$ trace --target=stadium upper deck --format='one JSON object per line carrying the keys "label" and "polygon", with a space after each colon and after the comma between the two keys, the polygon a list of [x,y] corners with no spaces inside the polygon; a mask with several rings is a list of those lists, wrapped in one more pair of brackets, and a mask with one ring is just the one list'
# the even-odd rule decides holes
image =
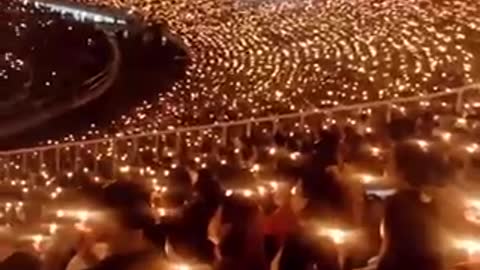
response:
{"label": "stadium upper deck", "polygon": [[92,84],[102,78],[101,74],[111,60],[111,49],[105,34],[97,29],[92,25],[66,20],[59,14],[49,12],[46,8],[18,1],[0,3],[0,21],[2,25],[0,35],[2,42],[0,46],[0,78],[0,137],[15,133],[19,130],[36,125],[32,119],[55,107],[60,103],[73,101],[79,94],[79,89],[85,89],[84,83],[88,82]]}
{"label": "stadium upper deck", "polygon": [[155,131],[176,127],[207,124],[268,116],[314,109],[441,92],[478,81],[480,67],[478,59],[480,35],[479,2],[471,0],[461,1],[455,0],[433,1],[415,0],[287,0],[277,1],[207,0],[179,0],[173,1],[143,0],[73,0],[73,2],[98,6],[111,6],[137,12],[148,21],[167,22],[171,31],[181,37],[189,49],[192,63],[187,70],[186,77],[168,89],[157,89],[158,97],[144,100],[141,104],[113,120],[107,130],[95,124],[86,134],[74,132],[60,140],[51,140],[50,143]]}
{"label": "stadium upper deck", "polygon": [[107,25],[110,27],[115,26],[122,27],[126,27],[129,25],[135,24],[138,19],[131,12],[119,9],[113,9],[102,6],[91,6],[81,5],[69,2],[54,0],[24,0],[24,3],[31,3],[38,7],[44,8],[51,11],[59,13],[63,15],[68,15],[72,18],[80,22],[92,22],[99,25]]}

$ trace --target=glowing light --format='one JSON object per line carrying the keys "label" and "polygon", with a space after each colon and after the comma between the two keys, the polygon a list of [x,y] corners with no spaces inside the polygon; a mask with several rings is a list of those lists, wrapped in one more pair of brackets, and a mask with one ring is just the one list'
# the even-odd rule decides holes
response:
{"label": "glowing light", "polygon": [[335,244],[340,245],[345,243],[349,235],[349,233],[343,230],[339,229],[335,229],[329,228],[331,229],[321,229],[319,233],[321,236],[325,236],[330,238]]}
{"label": "glowing light", "polygon": [[260,166],[259,164],[255,164],[251,167],[250,171],[254,173],[257,172],[261,171],[260,170]]}
{"label": "glowing light", "polygon": [[119,167],[121,168],[119,169],[121,173],[126,173],[130,172],[130,166],[126,165],[126,166]]}
{"label": "glowing light", "polygon": [[279,187],[279,183],[275,182],[274,183],[273,181],[269,183],[270,187],[274,190],[272,191],[277,191]]}
{"label": "glowing light", "polygon": [[452,134],[448,132],[444,132],[443,134],[442,132],[442,136],[441,134],[443,140],[447,142],[449,142],[452,136]]}
{"label": "glowing light", "polygon": [[45,238],[41,235],[33,235],[32,238],[32,242],[33,240],[35,244],[40,244],[44,239]]}
{"label": "glowing light", "polygon": [[176,264],[178,265],[174,265],[171,267],[175,270],[190,270],[192,269],[189,265],[185,264]]}
{"label": "glowing light", "polygon": [[467,119],[463,118],[457,118],[456,123],[461,126],[465,126],[467,123]]}
{"label": "glowing light", "polygon": [[266,187],[260,186],[257,188],[259,194],[262,196],[264,196],[267,192],[268,191],[264,188]]}
{"label": "glowing light", "polygon": [[295,152],[290,154],[290,159],[293,160],[297,160],[300,156],[301,154],[299,152]]}
{"label": "glowing light", "polygon": [[56,223],[53,223],[49,224],[49,233],[51,234],[55,234],[58,228],[58,225]]}
{"label": "glowing light", "polygon": [[65,216],[65,212],[63,210],[60,210],[56,211],[56,216],[59,218],[61,218]]}
{"label": "glowing light", "polygon": [[371,147],[370,149],[373,156],[377,156],[381,153],[381,149],[377,147]]}
{"label": "glowing light", "polygon": [[480,242],[479,242],[475,240],[469,239],[467,240],[460,240],[456,242],[456,246],[457,248],[465,250],[469,255],[472,255],[477,253],[480,252]]}
{"label": "glowing light", "polygon": [[467,200],[467,207],[472,207],[480,210],[480,200],[477,200],[473,199],[471,200]]}
{"label": "glowing light", "polygon": [[242,192],[243,196],[248,197],[246,198],[251,197],[252,197],[254,193],[252,192],[254,191],[250,190],[247,189]]}
{"label": "glowing light", "polygon": [[361,180],[363,184],[369,184],[375,181],[376,179],[377,178],[373,176],[368,174],[365,174],[361,175]]}
{"label": "glowing light", "polygon": [[167,210],[163,208],[159,208],[157,211],[160,217],[165,217],[167,214]]}
{"label": "glowing light", "polygon": [[90,214],[86,211],[79,211],[77,214],[77,218],[78,218],[80,222],[85,222],[90,218]]}
{"label": "glowing light", "polygon": [[472,144],[467,146],[466,145],[465,149],[468,153],[472,154],[478,151],[479,147],[479,145],[475,143]]}
{"label": "glowing light", "polygon": [[428,148],[429,144],[427,141],[423,140],[417,140],[416,142],[418,146],[419,146],[423,149],[421,150],[426,150]]}

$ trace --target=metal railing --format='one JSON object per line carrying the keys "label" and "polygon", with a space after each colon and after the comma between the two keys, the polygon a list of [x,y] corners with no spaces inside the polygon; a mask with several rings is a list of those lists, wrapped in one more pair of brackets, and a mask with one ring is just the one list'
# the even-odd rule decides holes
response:
{"label": "metal railing", "polygon": [[[9,160],[20,159],[25,166],[27,158],[31,155],[36,156],[41,164],[44,162],[44,153],[49,152],[54,152],[53,162],[55,163],[54,167],[57,171],[61,169],[61,150],[72,150],[75,155],[74,159],[76,162],[80,150],[90,147],[96,153],[100,147],[107,145],[112,152],[113,159],[114,161],[116,156],[115,149],[122,143],[129,142],[133,145],[139,145],[140,140],[147,138],[152,139],[156,142],[154,147],[158,147],[158,141],[162,136],[171,135],[181,138],[182,134],[212,130],[221,130],[221,134],[223,140],[227,139],[229,128],[238,127],[244,127],[248,135],[251,131],[253,126],[259,124],[271,124],[274,128],[280,121],[289,120],[297,120],[300,124],[305,123],[305,118],[316,115],[329,115],[335,113],[353,111],[357,111],[365,109],[386,108],[386,112],[390,115],[392,106],[408,103],[426,101],[451,96],[455,97],[454,106],[456,112],[461,112],[464,105],[465,92],[470,91],[480,91],[480,83],[475,83],[470,85],[438,93],[434,93],[426,95],[400,98],[390,100],[378,101],[312,110],[272,116],[228,122],[223,122],[206,125],[174,128],[161,131],[156,131],[145,133],[73,142],[29,148],[0,152],[0,157],[5,165]],[[8,170],[8,166],[3,166],[0,170]]]}

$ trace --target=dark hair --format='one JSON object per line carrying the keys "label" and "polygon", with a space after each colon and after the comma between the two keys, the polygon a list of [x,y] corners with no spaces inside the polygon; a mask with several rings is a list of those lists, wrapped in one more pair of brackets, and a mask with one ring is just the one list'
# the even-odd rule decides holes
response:
{"label": "dark hair", "polygon": [[223,257],[229,259],[234,259],[243,265],[245,269],[263,269],[266,264],[264,250],[263,235],[262,230],[259,225],[259,209],[255,202],[242,197],[232,196],[224,200],[221,223],[230,225],[228,232],[222,239],[220,245],[220,250]]}
{"label": "dark hair", "polygon": [[[283,252],[280,259],[279,268],[281,270],[288,270],[293,269],[304,270],[311,269],[334,270],[339,270],[338,259],[338,253],[333,243],[329,239],[323,238],[312,238],[312,236],[302,234],[301,232],[296,234],[293,234],[288,237],[285,242]],[[315,265],[315,268],[311,267]]]}
{"label": "dark hair", "polygon": [[183,206],[186,201],[190,199],[191,194],[192,190],[192,183],[190,175],[186,167],[184,166],[180,166],[173,170],[172,170],[170,175],[166,183],[169,189],[168,193],[164,194],[162,198],[164,203],[169,207],[177,208]]}
{"label": "dark hair", "polygon": [[200,170],[198,174],[198,181],[194,185],[194,190],[196,195],[190,204],[185,209],[184,214],[184,218],[188,219],[192,224],[196,224],[193,229],[195,231],[203,236],[206,232],[210,220],[214,215],[223,197],[222,189],[219,183],[214,178],[209,170]]}
{"label": "dark hair", "polygon": [[410,141],[404,141],[395,145],[393,158],[396,171],[402,179],[412,186],[419,187],[430,185],[442,186],[446,184],[451,172],[448,160],[442,152],[433,145],[429,145],[426,149],[419,145],[417,142],[409,140]]}
{"label": "dark hair", "polygon": [[0,270],[14,270],[12,269],[20,270],[38,270],[42,268],[41,265],[42,267],[41,261],[36,257],[27,253],[19,252],[15,252],[1,263],[0,264]]}
{"label": "dark hair", "polygon": [[362,136],[356,132],[356,131],[353,127],[349,126],[347,126],[344,131],[345,137],[342,157],[343,157],[345,161],[353,161],[358,160],[361,156],[361,147],[364,140]]}
{"label": "dark hair", "polygon": [[412,137],[415,131],[415,121],[407,117],[402,117],[400,118],[392,119],[392,120],[388,125],[388,129],[390,138],[395,141],[400,141]]}
{"label": "dark hair", "polygon": [[148,211],[149,207],[150,195],[143,187],[133,182],[121,181],[117,181],[103,188],[103,196],[101,199],[101,203],[107,208],[112,211],[113,215],[120,221],[123,226],[132,229],[142,229],[154,224],[153,219]]}
{"label": "dark hair", "polygon": [[194,191],[205,200],[213,203],[218,204],[222,194],[221,188],[219,184],[215,179],[213,174],[208,169],[203,169],[198,172],[198,178],[197,182],[193,186]]}
{"label": "dark hair", "polygon": [[321,169],[312,175],[307,175],[302,179],[303,193],[305,197],[309,199],[309,202],[303,212],[306,218],[312,218],[317,217],[321,214],[323,218],[330,219],[335,219],[338,217],[347,218],[348,214],[349,204],[348,199],[344,190],[337,178],[333,173]]}
{"label": "dark hair", "polygon": [[322,130],[319,135],[320,135],[320,140],[315,143],[314,148],[314,162],[317,166],[325,168],[326,167],[337,164],[337,157],[339,149],[340,143],[340,134],[335,130]]}

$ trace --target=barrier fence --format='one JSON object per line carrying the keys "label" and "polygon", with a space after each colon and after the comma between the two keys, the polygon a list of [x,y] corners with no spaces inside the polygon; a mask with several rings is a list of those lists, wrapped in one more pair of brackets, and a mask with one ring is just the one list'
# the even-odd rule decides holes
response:
{"label": "barrier fence", "polygon": [[[464,107],[465,92],[470,91],[480,91],[480,82],[439,93],[434,93],[421,96],[407,97],[390,100],[378,101],[305,111],[237,121],[216,123],[208,125],[174,128],[161,131],[155,131],[147,133],[128,135],[90,140],[43,146],[0,152],[1,167],[0,174],[5,180],[10,178],[12,169],[27,174],[27,170],[34,169],[38,172],[47,167],[56,172],[62,171],[64,163],[71,163],[71,170],[75,171],[79,169],[79,161],[82,152],[87,148],[89,153],[95,157],[99,155],[99,150],[103,147],[107,149],[112,161],[112,172],[118,171],[118,162],[122,161],[117,152],[121,145],[127,145],[131,147],[134,155],[142,141],[148,139],[155,151],[159,148],[161,139],[167,136],[174,136],[177,145],[181,143],[182,136],[186,134],[216,130],[220,131],[220,140],[224,142],[228,140],[229,129],[236,127],[242,127],[248,136],[252,131],[252,127],[261,124],[268,124],[274,132],[281,121],[294,121],[303,127],[307,117],[318,115],[330,115],[335,113],[357,111],[368,109],[384,108],[387,118],[391,117],[392,108],[398,105],[426,101],[443,98],[453,97],[451,105],[456,113],[460,113]],[[74,156],[66,162],[61,154],[65,151]],[[92,170],[98,170],[98,160],[93,160]],[[31,162],[34,158],[37,164],[33,166]],[[50,160],[47,166],[46,159]]]}

